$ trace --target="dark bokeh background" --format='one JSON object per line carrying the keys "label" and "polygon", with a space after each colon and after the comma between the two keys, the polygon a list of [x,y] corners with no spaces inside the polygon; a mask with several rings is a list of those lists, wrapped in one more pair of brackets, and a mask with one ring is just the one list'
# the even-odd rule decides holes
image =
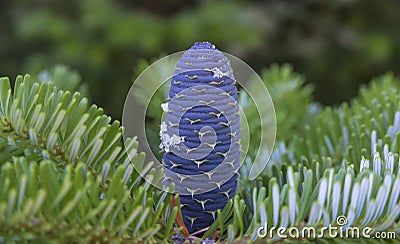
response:
{"label": "dark bokeh background", "polygon": [[336,104],[355,96],[360,83],[367,83],[371,77],[390,70],[400,75],[400,1],[349,0],[329,1],[192,1],[177,0],[173,1],[83,0],[58,1],[46,0],[16,0],[14,1],[0,1],[0,76],[14,77],[18,74],[29,72],[35,76],[45,69],[51,70],[56,64],[64,64],[78,73],[87,85],[88,94],[93,102],[105,108],[105,112],[117,119],[120,118],[124,99],[132,82],[140,69],[137,65],[145,60],[151,61],[163,55],[187,49],[196,41],[208,40],[216,45],[219,49],[237,56],[244,60],[259,72],[272,63],[291,62],[296,71],[302,73],[307,77],[307,81],[315,84],[314,97],[323,104]]}

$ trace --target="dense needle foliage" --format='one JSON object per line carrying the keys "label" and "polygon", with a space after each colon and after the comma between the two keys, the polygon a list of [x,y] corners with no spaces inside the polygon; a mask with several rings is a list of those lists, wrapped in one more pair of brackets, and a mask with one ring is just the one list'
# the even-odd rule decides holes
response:
{"label": "dense needle foliage", "polygon": [[[147,162],[143,153],[137,152],[137,141],[132,137],[124,147],[121,140],[123,129],[118,121],[114,121],[95,105],[90,106],[87,99],[76,93],[60,90],[49,82],[35,82],[28,75],[17,77],[12,89],[8,78],[0,79],[0,242],[33,240],[38,242],[46,240],[79,241],[126,241],[171,242],[177,231],[174,224],[179,207],[171,207],[169,194],[155,188],[140,177],[131,164],[144,168],[149,181],[161,181],[161,175],[145,169],[152,163]],[[255,181],[249,181],[246,177],[252,161],[252,154],[257,140],[250,141],[250,153],[241,169],[241,175],[236,196],[219,214],[217,219],[203,237],[230,241],[243,240],[265,241],[270,239],[259,240],[256,231],[261,226],[311,226],[318,228],[336,223],[338,215],[345,215],[352,226],[369,226],[378,231],[389,231],[400,232],[400,177],[399,164],[400,142],[400,81],[390,74],[375,78],[368,87],[361,88],[357,98],[336,108],[320,106],[312,102],[311,94],[312,88],[304,85],[304,78],[293,72],[289,65],[279,66],[275,65],[264,71],[262,77],[271,93],[277,114],[278,132],[277,142],[269,165]],[[243,93],[239,99],[247,115],[252,120],[251,104]],[[343,241],[338,238],[330,241]]]}

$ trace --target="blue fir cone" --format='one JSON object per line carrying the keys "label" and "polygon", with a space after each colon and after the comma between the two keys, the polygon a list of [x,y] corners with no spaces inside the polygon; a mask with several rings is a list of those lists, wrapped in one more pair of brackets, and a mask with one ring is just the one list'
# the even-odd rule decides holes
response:
{"label": "blue fir cone", "polygon": [[165,119],[162,123],[160,132],[161,142],[160,147],[164,150],[163,163],[165,167],[166,184],[175,183],[175,189],[179,192],[182,216],[185,225],[190,233],[192,233],[210,226],[216,218],[218,209],[223,209],[229,199],[235,195],[240,161],[240,119],[236,84],[231,66],[227,57],[208,42],[197,42],[190,49],[186,51],[176,65],[175,72],[171,80],[171,85],[168,102],[162,105],[165,115]]}

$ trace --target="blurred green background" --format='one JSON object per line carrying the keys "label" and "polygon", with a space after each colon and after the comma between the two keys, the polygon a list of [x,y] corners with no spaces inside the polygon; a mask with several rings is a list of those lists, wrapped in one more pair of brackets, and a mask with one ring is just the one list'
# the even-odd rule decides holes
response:
{"label": "blurred green background", "polygon": [[219,49],[237,56],[245,61],[260,73],[273,63],[292,63],[295,71],[304,74],[308,83],[314,83],[314,98],[323,104],[336,104],[355,96],[359,85],[366,82],[372,77],[390,70],[395,74],[400,75],[400,13],[400,1],[347,0],[331,1],[213,1],[174,0],[170,1],[86,0],[55,1],[47,0],[16,0],[12,1],[0,1],[0,76],[12,77],[28,72],[41,79],[57,77],[73,77],[64,86],[78,88],[115,119],[120,119],[125,97],[132,83],[146,62],[150,62],[164,55],[187,49],[196,41],[208,40],[216,45]]}

